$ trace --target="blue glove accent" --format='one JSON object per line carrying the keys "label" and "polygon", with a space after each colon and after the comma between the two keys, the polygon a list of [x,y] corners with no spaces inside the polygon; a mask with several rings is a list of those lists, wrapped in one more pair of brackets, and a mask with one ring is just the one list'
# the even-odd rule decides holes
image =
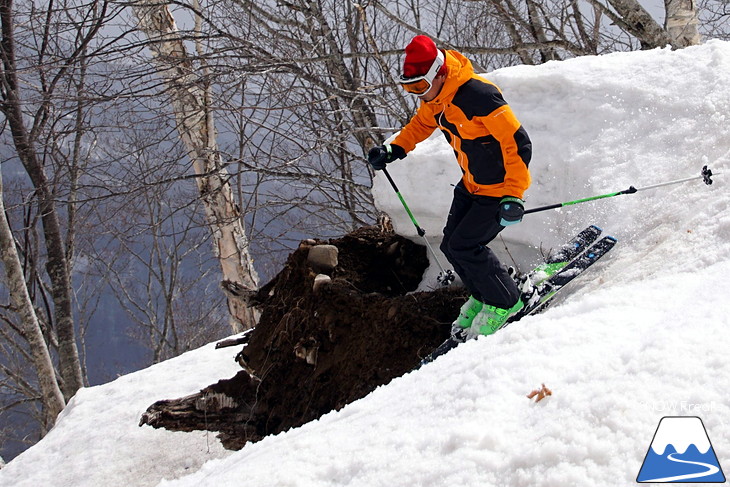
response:
{"label": "blue glove accent", "polygon": [[524,214],[524,203],[521,199],[514,197],[504,197],[500,202],[498,217],[501,225],[505,227],[511,225],[521,222]]}

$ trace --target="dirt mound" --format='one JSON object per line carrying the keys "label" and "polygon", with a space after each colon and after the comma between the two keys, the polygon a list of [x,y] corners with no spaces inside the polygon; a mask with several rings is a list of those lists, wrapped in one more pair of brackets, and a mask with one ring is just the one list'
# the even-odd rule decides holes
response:
{"label": "dirt mound", "polygon": [[[281,272],[253,298],[261,312],[259,324],[245,336],[249,340],[237,358],[245,370],[185,398],[156,402],[146,411],[140,423],[175,430],[206,429],[219,432],[219,437],[227,448],[239,448],[248,442],[301,425],[363,397],[376,388],[413,369],[420,360],[447,337],[451,322],[466,297],[462,289],[444,288],[414,293],[428,264],[426,248],[378,227],[365,227],[341,238],[328,241],[305,241],[290,256]],[[317,273],[308,259],[310,249],[325,244],[335,246],[338,250],[336,266],[326,273],[332,278],[314,290]]]}

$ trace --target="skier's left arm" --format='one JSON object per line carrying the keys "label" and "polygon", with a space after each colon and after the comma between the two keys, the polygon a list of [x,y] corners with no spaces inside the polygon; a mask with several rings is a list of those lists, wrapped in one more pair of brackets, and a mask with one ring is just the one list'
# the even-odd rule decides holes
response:
{"label": "skier's left arm", "polygon": [[487,132],[498,141],[501,150],[505,176],[502,185],[502,195],[497,216],[500,224],[505,227],[521,222],[524,214],[523,196],[531,181],[528,165],[531,159],[532,149],[531,142],[527,133],[497,89],[493,89],[492,94],[485,99],[486,106],[494,107],[488,115],[480,118]]}

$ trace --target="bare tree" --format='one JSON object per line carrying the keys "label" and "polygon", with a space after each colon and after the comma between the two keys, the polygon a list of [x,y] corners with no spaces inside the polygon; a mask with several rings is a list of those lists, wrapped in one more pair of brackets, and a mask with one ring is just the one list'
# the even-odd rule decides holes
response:
{"label": "bare tree", "polygon": [[[96,237],[81,248],[90,258],[90,265],[97,270],[98,279],[105,281],[132,325],[127,332],[152,352],[150,361],[157,363],[224,336],[230,331],[224,297],[217,287],[219,280],[214,279],[220,266],[209,250],[211,235],[204,218],[200,216],[202,204],[186,182],[172,181],[163,182],[166,174],[172,174],[184,166],[185,151],[164,147],[138,150],[138,158],[127,173],[131,188],[133,179],[154,182],[137,189],[134,198],[113,198],[95,207]],[[142,145],[145,130],[139,130],[136,141]],[[120,213],[127,215],[125,219],[113,218]]]}
{"label": "bare tree", "polygon": [[672,39],[667,31],[663,29],[637,0],[607,0],[611,7],[615,9],[620,18],[620,26],[625,30],[640,40],[642,48],[647,48],[662,47],[673,44]]}
{"label": "bare tree", "polygon": [[[2,292],[2,299],[11,301],[10,305],[0,304],[0,382],[2,386],[0,409],[4,425],[9,413],[21,409],[24,417],[36,419],[41,428],[33,428],[40,438],[54,422],[63,405],[85,382],[76,329],[84,329],[86,324],[74,320],[75,292],[72,278],[77,255],[77,231],[83,220],[78,211],[84,203],[79,198],[84,183],[98,189],[100,179],[90,176],[88,163],[93,160],[94,142],[90,125],[94,105],[117,98],[108,88],[113,81],[99,79],[98,73],[113,74],[106,66],[96,70],[93,81],[87,79],[87,70],[104,56],[106,61],[116,58],[125,49],[124,34],[99,35],[104,24],[121,12],[105,0],[86,2],[60,0],[43,5],[22,1],[3,0],[0,4],[0,24],[2,37],[0,43],[0,103],[3,168],[17,174],[17,169],[25,170],[25,176],[15,176],[15,187],[4,195],[7,201],[9,196],[16,203],[6,210],[8,230],[14,217],[17,224],[11,238],[3,239],[1,251],[9,253],[17,249],[21,272],[6,263],[7,280],[11,293]],[[21,307],[18,300],[23,298],[21,279],[31,307]],[[54,395],[54,387],[63,393],[60,403]],[[36,323],[42,335],[33,332]],[[35,312],[35,322],[29,309]]]}
{"label": "bare tree", "polygon": [[707,38],[715,38],[727,40],[730,39],[730,3],[725,0],[701,0],[695,4],[698,11],[699,22],[698,29],[701,35]]}
{"label": "bare tree", "polygon": [[[40,395],[44,411],[43,430],[48,431],[53,425],[57,416],[65,406],[65,400],[55,377],[55,370],[44,336],[43,332],[27,289],[23,269],[16,248],[14,239],[5,212],[2,183],[2,174],[0,170],[0,253],[7,277],[7,282],[14,307],[13,311],[17,313],[22,324],[22,333],[28,344],[30,358],[35,369],[40,391]],[[6,375],[11,375],[15,372],[1,365]],[[27,388],[33,390],[32,386],[28,383]],[[24,382],[21,378],[18,382]]]}
{"label": "bare tree", "polygon": [[[52,183],[49,179],[36,147],[36,139],[48,120],[50,98],[58,83],[82,49],[77,50],[57,72],[48,77],[41,76],[43,98],[34,115],[32,128],[27,127],[18,74],[19,69],[16,62],[16,49],[12,0],[1,0],[0,5],[0,21],[2,25],[2,40],[0,45],[3,67],[0,77],[2,102],[0,109],[8,122],[17,154],[33,184],[39,204],[47,256],[47,272],[52,285],[55,328],[58,339],[58,349],[62,390],[67,400],[84,384],[75,336],[69,266],[66,247],[56,206]],[[100,25],[94,22],[84,34],[82,45],[91,38]]]}
{"label": "bare tree", "polygon": [[[699,42],[699,37],[692,35],[699,27],[692,19],[697,18],[698,8],[694,1],[666,2],[668,24],[662,25],[636,0],[554,0],[543,2],[531,0],[464,0],[449,2],[422,0],[414,2],[390,2],[383,4],[375,0],[366,4],[383,13],[393,24],[401,27],[411,34],[429,34],[444,48],[456,48],[472,55],[481,70],[519,63],[532,64],[588,54],[598,54],[620,50],[670,46],[678,48]],[[720,5],[710,0],[706,0],[702,12],[722,11]],[[470,19],[467,27],[457,21],[443,22],[437,19]],[[417,12],[431,11],[432,21]],[[722,24],[714,19],[711,25],[716,29]],[[669,25],[678,25],[671,33]]]}
{"label": "bare tree", "polygon": [[134,7],[140,28],[151,40],[149,45],[160,74],[165,80],[177,122],[180,135],[187,148],[198,178],[197,182],[215,241],[215,252],[220,261],[235,332],[255,327],[256,320],[255,311],[246,304],[246,296],[258,288],[258,277],[252,265],[248,241],[241,216],[228,182],[230,176],[223,164],[217,144],[210,88],[204,76],[206,67],[202,67],[203,73],[197,73],[167,5],[151,1],[142,1]]}
{"label": "bare tree", "polygon": [[[296,242],[304,236],[333,236],[375,219],[370,188],[371,175],[362,154],[383,137],[371,99],[374,88],[365,84],[367,67],[374,65],[367,57],[360,12],[353,4],[331,1],[318,5],[302,1],[269,5],[246,1],[225,1],[209,5],[204,12],[194,12],[202,18],[211,39],[206,59],[215,88],[214,104],[217,111],[220,147],[235,179],[239,204],[254,217],[258,227],[251,226],[253,244],[265,233]],[[391,84],[387,91],[397,92]]]}

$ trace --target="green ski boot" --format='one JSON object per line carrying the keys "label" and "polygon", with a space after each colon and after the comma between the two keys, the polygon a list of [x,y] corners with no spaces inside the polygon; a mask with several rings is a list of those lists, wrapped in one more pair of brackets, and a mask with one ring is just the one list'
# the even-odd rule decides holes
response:
{"label": "green ski boot", "polygon": [[474,319],[479,313],[484,305],[483,303],[472,296],[470,296],[466,303],[461,308],[458,316],[453,323],[453,328],[457,328],[466,329],[470,328]]}
{"label": "green ski boot", "polygon": [[524,307],[523,299],[519,299],[515,305],[510,308],[499,308],[495,306],[484,304],[478,315],[473,319],[472,326],[472,331],[482,335],[490,335],[494,333],[505,324],[510,317]]}

